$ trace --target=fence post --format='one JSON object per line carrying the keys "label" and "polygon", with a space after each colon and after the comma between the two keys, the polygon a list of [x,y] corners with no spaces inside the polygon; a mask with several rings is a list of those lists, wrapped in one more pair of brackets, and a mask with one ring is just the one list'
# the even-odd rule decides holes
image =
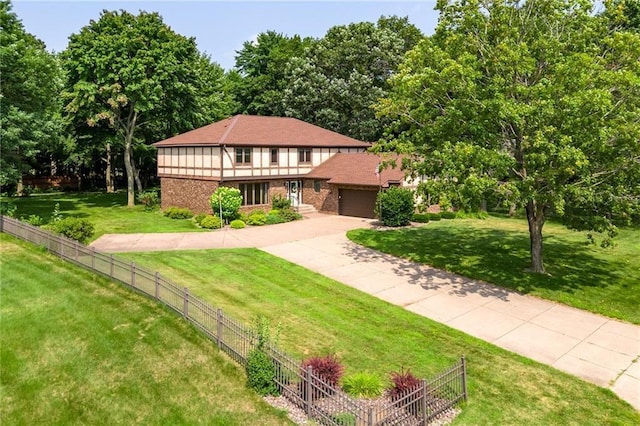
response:
{"label": "fence post", "polygon": [[462,377],[462,388],[464,401],[467,401],[467,387],[466,366],[466,362],[465,357],[463,354],[461,357]]}
{"label": "fence post", "polygon": [[217,344],[220,349],[222,347],[223,331],[223,327],[222,323],[223,317],[223,312],[221,308],[217,308],[217,321],[216,340]]}
{"label": "fence post", "polygon": [[367,426],[373,426],[374,424],[374,411],[373,407],[369,407],[368,412]]}
{"label": "fence post", "polygon": [[159,300],[159,289],[160,285],[159,280],[159,272],[156,271],[155,274],[155,290],[154,295],[157,300]]}
{"label": "fence post", "polygon": [[136,267],[135,262],[132,262],[131,265],[131,286],[135,288],[136,284],[135,283],[136,275],[135,270],[136,272]]}
{"label": "fence post", "polygon": [[422,413],[423,423],[422,424],[426,426],[428,424],[427,405],[427,384],[425,379],[423,379],[422,382],[421,408]]}
{"label": "fence post", "polygon": [[311,384],[312,376],[312,367],[308,366],[305,372],[305,377],[306,381],[305,386],[305,402],[306,412],[307,416],[311,416],[312,392],[312,382]]}
{"label": "fence post", "polygon": [[110,254],[110,277],[113,278],[114,266],[114,258],[113,254]]}
{"label": "fence post", "polygon": [[95,248],[93,247],[91,247],[91,267],[94,271],[95,269]]}
{"label": "fence post", "polygon": [[189,291],[187,287],[184,287],[184,291],[183,298],[184,302],[183,307],[183,314],[187,319],[188,317],[188,309]]}
{"label": "fence post", "polygon": [[0,215],[0,233],[4,232],[4,215]]}
{"label": "fence post", "polygon": [[76,241],[74,241],[75,255],[75,261],[78,262],[79,256],[79,250],[78,245],[80,244]]}

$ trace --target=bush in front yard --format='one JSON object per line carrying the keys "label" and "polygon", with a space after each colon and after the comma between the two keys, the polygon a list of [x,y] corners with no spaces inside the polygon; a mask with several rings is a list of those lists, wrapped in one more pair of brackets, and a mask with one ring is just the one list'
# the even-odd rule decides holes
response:
{"label": "bush in front yard", "polygon": [[280,212],[274,213],[270,212],[266,217],[266,224],[269,225],[283,223],[287,222],[286,221],[279,213]]}
{"label": "bush in front yard", "polygon": [[88,241],[94,235],[94,226],[88,220],[72,217],[65,218],[53,223],[51,226],[54,232],[61,234],[68,238],[84,243]]}
{"label": "bush in front yard", "polygon": [[201,221],[206,217],[209,216],[206,214],[199,214],[193,217],[193,221],[198,225],[201,225]]}
{"label": "bush in front yard", "polygon": [[249,225],[256,226],[260,226],[265,224],[267,220],[267,216],[264,211],[260,210],[255,210],[257,211],[254,211],[248,215],[246,223]]}
{"label": "bush in front yard", "polygon": [[138,202],[144,205],[145,211],[151,211],[158,207],[160,203],[160,199],[157,191],[151,190],[150,190],[139,193],[137,196]]}
{"label": "bush in front yard", "polygon": [[210,203],[213,213],[218,215],[227,222],[237,219],[239,215],[238,212],[242,204],[242,195],[239,189],[229,187],[219,186],[210,197]]}
{"label": "bush in front yard", "polygon": [[412,374],[410,370],[405,371],[392,372],[390,377],[392,385],[389,390],[389,395],[392,401],[393,401],[414,415],[419,415],[420,411],[419,394],[408,404],[403,398],[415,391],[421,386],[422,381]]}
{"label": "bush in front yard", "polygon": [[429,217],[428,213],[417,213],[413,215],[413,219],[411,219],[415,222],[422,223],[428,223],[429,221]]}
{"label": "bush in front yard", "polygon": [[255,390],[260,396],[271,395],[276,395],[279,393],[275,382],[276,368],[274,363],[267,353],[259,349],[255,349],[248,354],[246,362],[247,382],[248,386]]}
{"label": "bush in front yard", "polygon": [[[332,394],[332,390],[338,387],[338,384],[344,372],[344,367],[335,355],[328,355],[323,357],[314,357],[304,360],[301,364],[301,374],[303,378],[299,384],[304,399],[309,399],[313,400],[324,396],[324,394]],[[311,386],[312,390],[311,395],[307,395],[307,378],[306,371],[310,366],[314,377],[312,380],[313,385]]]}
{"label": "bush in front yard", "polygon": [[173,207],[169,207],[163,211],[164,216],[168,217],[172,219],[189,219],[193,217],[193,213],[189,209],[185,208]]}
{"label": "bush in front yard", "polygon": [[223,226],[223,222],[218,216],[212,215],[207,215],[200,221],[200,225],[202,228],[209,229],[221,229]]}
{"label": "bush in front yard", "polygon": [[281,216],[285,222],[288,222],[301,219],[303,217],[302,216],[291,208],[285,208],[280,210],[279,214],[280,218]]}
{"label": "bush in front yard", "polygon": [[233,229],[241,229],[246,227],[246,225],[244,221],[237,219],[238,220],[234,220],[230,223],[230,227]]}
{"label": "bush in front yard", "polygon": [[291,200],[288,198],[278,195],[276,195],[272,197],[272,205],[273,209],[282,210],[291,208]]}
{"label": "bush in front yard", "polygon": [[375,209],[375,214],[384,225],[394,227],[408,225],[413,217],[414,211],[414,197],[413,193],[410,189],[397,187],[390,187],[389,189],[378,193]]}
{"label": "bush in front yard", "polygon": [[343,383],[343,390],[350,395],[358,398],[362,397],[367,398],[375,398],[381,396],[384,391],[384,385],[382,379],[378,376],[374,374],[365,372],[360,372],[344,378]]}
{"label": "bush in front yard", "polygon": [[444,219],[455,219],[457,216],[456,212],[450,211],[445,211],[441,212],[441,218]]}

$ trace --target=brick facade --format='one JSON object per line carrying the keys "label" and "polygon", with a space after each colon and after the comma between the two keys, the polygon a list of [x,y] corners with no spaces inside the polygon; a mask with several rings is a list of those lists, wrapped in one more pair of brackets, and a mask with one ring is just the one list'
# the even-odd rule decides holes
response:
{"label": "brick facade", "polygon": [[[334,185],[328,184],[326,180],[309,180],[311,179],[303,181],[303,203],[313,205],[319,212],[338,215],[338,188]],[[320,182],[320,192],[315,191],[315,182]]]}
{"label": "brick facade", "polygon": [[[194,214],[202,213],[211,214],[209,200],[212,193],[217,189],[220,182],[209,180],[175,178],[161,177],[161,205],[162,209],[173,206],[189,208]],[[339,214],[339,188],[352,189],[371,190],[378,189],[367,186],[335,185],[328,184],[326,180],[319,180],[305,179],[303,182],[301,203],[313,205],[320,212],[330,214]],[[269,200],[276,196],[286,197],[285,179],[269,180]],[[261,210],[268,212],[272,207],[271,203],[264,205],[242,206],[240,211],[246,213],[256,210]],[[236,181],[223,182],[223,186],[238,188],[241,182]],[[319,182],[319,192],[315,190],[316,182]],[[260,182],[258,181],[246,181],[250,182]]]}
{"label": "brick facade", "polygon": [[[195,214],[203,213],[207,214],[211,214],[211,207],[209,201],[211,194],[219,187],[219,182],[211,180],[199,179],[195,179],[192,177],[185,178],[161,177],[161,209],[174,206],[179,207],[188,208]],[[286,179],[278,179],[276,180],[269,180],[269,200],[272,200],[274,196],[279,196],[286,197],[287,194],[285,186]],[[258,205],[244,206],[240,208],[240,212],[247,213],[256,210],[261,210],[268,212],[272,208],[271,203],[264,205]],[[245,183],[238,181],[229,181],[221,183],[223,186],[239,188],[240,183]],[[260,180],[246,182],[260,182]],[[303,195],[308,190],[303,190]]]}
{"label": "brick facade", "polygon": [[164,209],[173,206],[187,208],[196,214],[201,213],[211,214],[211,207],[209,201],[211,195],[217,188],[219,184],[218,181],[204,180],[161,177],[161,208]]}

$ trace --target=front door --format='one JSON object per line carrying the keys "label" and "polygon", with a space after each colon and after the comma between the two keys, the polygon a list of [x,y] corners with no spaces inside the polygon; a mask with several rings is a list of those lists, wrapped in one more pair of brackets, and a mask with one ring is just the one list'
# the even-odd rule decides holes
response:
{"label": "front door", "polygon": [[291,202],[291,207],[296,207],[300,204],[301,182],[296,180],[286,181],[287,192],[287,196]]}

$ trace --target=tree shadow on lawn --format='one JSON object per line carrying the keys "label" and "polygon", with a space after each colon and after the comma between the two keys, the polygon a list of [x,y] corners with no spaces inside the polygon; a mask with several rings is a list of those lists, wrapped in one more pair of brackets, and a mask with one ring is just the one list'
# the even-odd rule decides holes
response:
{"label": "tree shadow on lawn", "polygon": [[[388,231],[368,231],[363,235],[359,235],[355,240],[376,247],[395,256],[387,256],[358,245],[349,245],[349,254],[359,262],[374,262],[383,258],[394,265],[394,270],[398,276],[408,277],[408,282],[429,289],[438,289],[451,283],[455,294],[464,295],[471,293],[487,297],[507,298],[509,293],[502,288],[480,283],[471,283],[467,277],[472,276],[483,281],[526,294],[538,290],[549,292],[572,293],[585,287],[606,287],[608,283],[617,281],[615,274],[616,264],[596,257],[585,243],[547,236],[544,241],[543,253],[547,274],[536,274],[525,271],[530,263],[529,238],[527,233],[484,228],[458,226],[454,228],[432,228],[426,227]],[[463,275],[453,275],[447,271]]]}

